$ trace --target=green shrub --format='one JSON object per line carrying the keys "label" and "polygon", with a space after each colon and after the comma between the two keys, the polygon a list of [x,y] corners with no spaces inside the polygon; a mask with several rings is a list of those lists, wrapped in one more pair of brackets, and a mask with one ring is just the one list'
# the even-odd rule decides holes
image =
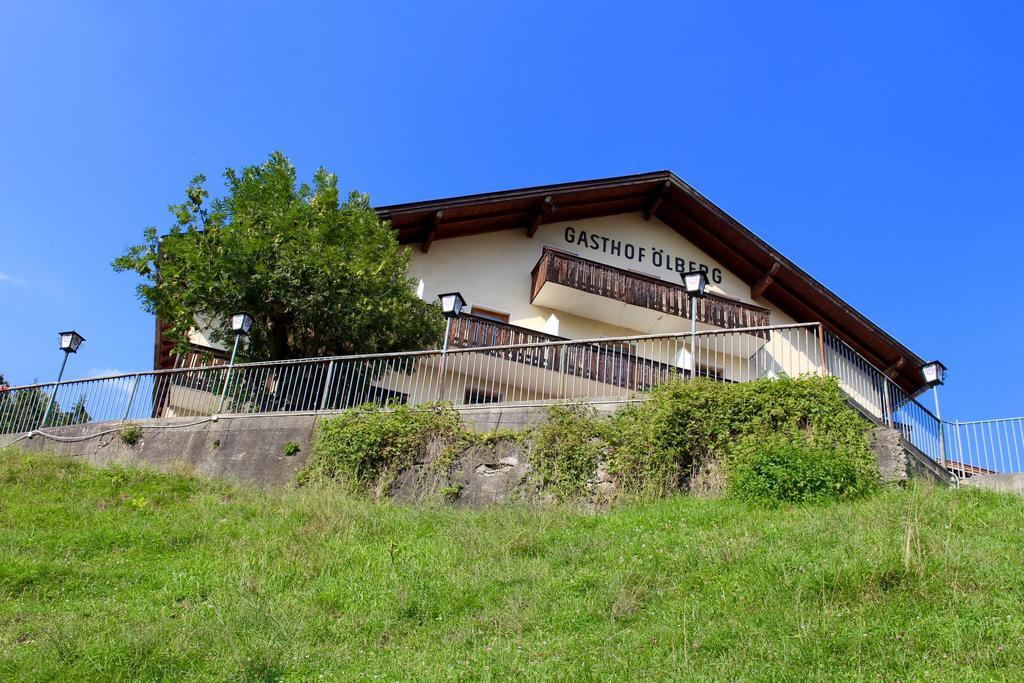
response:
{"label": "green shrub", "polygon": [[596,418],[594,408],[585,404],[555,404],[549,409],[547,420],[536,430],[533,446],[530,452],[530,462],[541,486],[561,499],[579,496],[585,492],[587,480],[591,477],[595,470],[602,451],[601,424]]}
{"label": "green shrub", "polygon": [[297,442],[293,441],[288,441],[290,442],[285,443],[282,449],[283,454],[286,456],[293,456],[300,452],[301,448]]}
{"label": "green shrub", "polygon": [[299,485],[327,481],[340,483],[347,488],[382,495],[388,493],[398,473],[413,465],[418,456],[423,456],[430,440],[437,440],[442,450],[434,465],[440,468],[450,467],[458,447],[467,439],[467,432],[456,412],[448,406],[440,404],[413,407],[403,406],[388,410],[369,404],[321,421],[318,426],[310,461],[298,476]]}
{"label": "green shrub", "polygon": [[809,434],[820,443],[827,442],[845,453],[855,453],[858,458],[871,460],[867,437],[869,425],[850,408],[835,378],[818,377],[794,378],[783,377],[730,385],[702,378],[690,381],[672,380],[654,389],[648,400],[628,406],[611,418],[604,431],[611,448],[609,467],[623,492],[644,495],[663,495],[684,487],[691,473],[711,460],[728,462],[737,445],[747,437],[763,441],[781,435],[790,441]]}
{"label": "green shrub", "polygon": [[[782,378],[730,384],[704,379],[669,381],[650,392],[646,400],[627,405],[608,418],[598,419],[594,407],[584,404],[552,405],[546,422],[533,431],[530,461],[539,487],[561,500],[586,496],[588,483],[602,461],[615,480],[620,496],[658,498],[688,488],[694,476],[726,476],[726,489],[745,499],[796,501],[826,496],[851,497],[870,490],[877,482],[873,456],[868,448],[869,424],[850,408],[835,378]],[[449,468],[459,450],[475,442],[490,446],[503,439],[527,440],[530,433],[494,432],[475,436],[466,430],[453,408],[443,405],[383,409],[371,404],[320,422],[310,462],[300,474],[299,482],[337,481],[351,489],[387,494],[397,474],[414,463],[433,439],[442,451],[434,462],[439,469]],[[710,488],[720,490],[720,481]]]}
{"label": "green shrub", "polygon": [[815,377],[795,378],[782,377],[732,385],[703,378],[687,381],[680,378],[664,383],[649,393],[647,400],[627,405],[609,418],[599,420],[592,409],[580,405],[551,407],[548,422],[539,428],[530,459],[543,485],[563,498],[582,495],[600,459],[604,458],[621,494],[637,497],[660,497],[686,488],[693,475],[713,463],[725,463],[726,474],[735,471],[729,464],[742,442],[746,454],[755,443],[792,445],[791,451],[805,451],[810,443],[819,451],[828,450],[834,457],[818,458],[838,468],[855,465],[856,475],[849,485],[837,472],[843,496],[863,489],[874,476],[874,460],[868,448],[868,424],[850,408],[835,379]]}
{"label": "green shrub", "polygon": [[137,425],[129,424],[122,427],[119,432],[120,441],[130,447],[134,447],[142,438],[142,431]]}
{"label": "green shrub", "polygon": [[454,503],[459,497],[464,487],[462,483],[457,482],[444,486],[438,491],[445,503]]}
{"label": "green shrub", "polygon": [[777,433],[773,435],[758,434],[745,437],[733,449],[727,465],[730,494],[742,499],[770,505],[786,502],[794,503],[859,497],[877,489],[879,480],[871,453],[827,438],[817,442],[804,435]]}

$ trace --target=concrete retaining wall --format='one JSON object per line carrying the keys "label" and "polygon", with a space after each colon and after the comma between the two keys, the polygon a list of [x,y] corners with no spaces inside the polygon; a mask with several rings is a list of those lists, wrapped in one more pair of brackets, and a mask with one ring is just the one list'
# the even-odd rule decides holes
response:
{"label": "concrete retaining wall", "polygon": [[[280,485],[290,483],[308,460],[320,415],[279,415],[155,419],[137,423],[143,437],[133,445],[125,444],[119,436],[123,423],[113,422],[48,429],[48,436],[40,435],[20,440],[17,446],[36,451],[49,451],[74,456],[96,466],[116,464],[151,467],[161,471],[187,472],[206,477],[224,477],[249,484]],[[476,446],[461,454],[450,477],[439,479],[430,467],[431,450],[396,482],[394,493],[397,499],[409,501],[435,497],[443,487],[460,486],[459,502],[479,504],[533,496],[536,492],[528,491],[529,445],[513,441],[500,441],[489,446]],[[879,470],[884,480],[901,482],[910,477],[922,477],[946,484],[938,464],[920,462],[924,456],[910,451],[894,430],[876,426],[872,436],[872,448],[878,456]],[[539,424],[546,419],[547,406],[497,407],[473,406],[459,411],[466,426],[480,433],[504,429],[519,431]],[[595,404],[598,415],[608,415],[621,407],[621,403]],[[299,452],[287,456],[285,446],[294,441]]]}
{"label": "concrete retaining wall", "polygon": [[[318,417],[309,415],[277,415],[271,416],[210,419],[182,418],[155,419],[137,423],[143,437],[133,445],[124,444],[118,433],[123,423],[111,422],[46,429],[61,440],[54,440],[41,435],[19,441],[17,446],[34,451],[51,451],[81,458],[92,465],[101,466],[115,463],[124,465],[147,466],[162,471],[184,471],[207,477],[225,477],[246,483],[265,485],[278,485],[290,482],[307,460]],[[283,449],[289,442],[298,443],[300,450],[296,455],[286,456]]]}
{"label": "concrete retaining wall", "polygon": [[1020,495],[1024,495],[1024,473],[1010,473],[1006,474],[976,475],[962,480],[961,485],[979,488],[1006,493],[1014,493]]}
{"label": "concrete retaining wall", "polygon": [[[152,467],[161,471],[184,471],[207,477],[225,477],[245,483],[264,485],[280,485],[294,481],[296,473],[304,466],[309,456],[319,416],[312,414],[275,414],[255,416],[222,416],[215,420],[211,418],[177,418],[155,419],[135,423],[142,431],[142,439],[134,445],[124,444],[119,436],[122,422],[108,422],[46,429],[46,434],[20,440],[18,446],[31,451],[51,451],[80,458],[95,466],[114,464]],[[465,424],[474,431],[485,432],[506,429],[518,431],[543,423],[547,413],[547,406],[503,407],[472,406],[459,411]],[[494,463],[494,471],[507,471],[499,459],[477,453],[475,467]],[[487,482],[484,491],[505,488],[504,477],[480,474]],[[599,414],[609,414],[619,407],[620,403],[594,404]],[[300,450],[294,455],[285,455],[285,447],[290,441],[298,444]],[[526,467],[524,454],[514,470],[517,474]]]}

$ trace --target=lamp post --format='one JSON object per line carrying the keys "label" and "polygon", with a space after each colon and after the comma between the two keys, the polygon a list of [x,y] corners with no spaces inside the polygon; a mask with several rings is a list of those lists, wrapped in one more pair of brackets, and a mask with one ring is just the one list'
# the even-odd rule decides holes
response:
{"label": "lamp post", "polygon": [[235,339],[233,349],[225,379],[219,406],[218,413],[222,411],[230,378],[232,373],[241,338],[248,335],[253,323],[252,317],[245,313],[236,313],[231,316],[231,328],[235,335]]}
{"label": "lamp post", "polygon": [[465,300],[459,292],[451,292],[438,295],[443,315],[446,320],[445,332],[443,342],[438,393],[438,401],[443,399],[445,385],[444,378],[444,374],[446,370],[446,358],[448,350],[452,320],[460,316],[462,310],[466,304]]}
{"label": "lamp post", "polygon": [[50,413],[55,402],[57,393],[67,362],[69,355],[76,352],[85,338],[76,332],[72,330],[59,333],[59,339],[60,349],[65,353],[58,377],[43,417],[40,427],[41,428],[46,426]]}
{"label": "lamp post", "polygon": [[681,274],[683,285],[689,298],[689,304],[691,308],[691,379],[696,375],[696,299],[700,299],[704,298],[706,294],[705,290],[708,283],[708,278],[704,271],[696,270],[698,271],[691,271]]}
{"label": "lamp post", "polygon": [[934,397],[936,417],[939,424],[940,454],[942,467],[947,470],[947,464],[943,425],[941,416],[938,392],[938,386],[944,384],[944,377],[946,368],[941,362],[936,360],[925,364],[921,368],[922,376],[927,386],[932,388]]}

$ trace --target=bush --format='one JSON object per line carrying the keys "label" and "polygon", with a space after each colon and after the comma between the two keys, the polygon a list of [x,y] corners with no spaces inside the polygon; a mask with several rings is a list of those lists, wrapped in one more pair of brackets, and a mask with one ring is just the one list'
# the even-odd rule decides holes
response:
{"label": "bush", "polygon": [[873,491],[878,487],[878,477],[873,458],[862,450],[827,439],[819,444],[806,436],[780,433],[773,435],[752,435],[741,440],[734,448],[728,463],[729,493],[738,498],[769,505],[785,502],[795,503],[826,500],[855,498]]}
{"label": "bush", "polygon": [[[646,400],[630,404],[608,418],[599,419],[593,407],[586,404],[552,405],[546,422],[534,430],[529,458],[539,487],[560,500],[584,497],[601,462],[613,477],[618,495],[647,498],[660,497],[695,486],[711,496],[724,489],[741,498],[765,501],[798,501],[829,497],[850,498],[877,487],[874,457],[868,447],[869,424],[850,408],[835,378],[782,378],[730,384],[704,379],[670,381],[651,391]],[[398,473],[414,464],[433,440],[441,451],[435,462],[440,471],[450,467],[458,451],[473,442],[488,444],[504,439],[528,440],[529,433],[470,434],[450,406],[434,405],[387,410],[371,404],[321,421],[309,463],[299,476],[300,483],[334,480],[352,489],[387,494]]]}
{"label": "bush", "polygon": [[542,488],[546,489],[560,499],[575,497],[585,492],[587,481],[595,472],[602,448],[601,436],[602,424],[597,420],[594,408],[586,404],[575,403],[561,405],[557,404],[550,407],[547,420],[536,430],[534,443],[530,453],[530,462]]}
{"label": "bush", "polygon": [[703,378],[686,381],[677,378],[652,390],[649,400],[628,406],[612,417],[604,432],[611,445],[610,469],[623,492],[641,495],[663,495],[685,487],[690,476],[711,461],[729,462],[738,445],[748,437],[765,442],[777,437],[796,443],[808,434],[819,444],[827,444],[857,459],[874,462],[868,447],[869,424],[850,408],[835,378],[809,377],[796,379],[784,377],[736,384],[722,383]]}
{"label": "bush", "polygon": [[439,493],[443,501],[447,503],[453,503],[457,501],[464,487],[463,484],[457,482],[445,486],[440,489]]}
{"label": "bush", "polygon": [[[823,480],[844,498],[868,490],[876,480],[874,458],[867,446],[869,426],[848,404],[835,378],[806,377],[797,379],[784,377],[731,385],[702,378],[689,381],[677,379],[664,383],[649,393],[647,400],[628,405],[607,419],[597,419],[592,409],[584,406],[552,406],[547,423],[539,428],[531,459],[542,483],[562,498],[583,494],[599,460],[605,459],[620,493],[635,497],[661,497],[687,488],[695,476],[705,488],[713,471],[718,479],[724,469],[727,489],[733,488],[733,479],[745,477],[749,471],[740,467],[763,462],[778,462],[785,457],[792,461],[796,482],[808,479],[807,484],[779,482],[775,488],[765,485],[760,489],[765,496],[776,490],[783,500],[809,499],[822,493],[815,482]],[[757,460],[750,455],[759,443],[776,455],[774,460]],[[800,455],[813,450],[815,472],[808,472]],[[759,497],[745,492],[742,497]],[[710,488],[720,490],[720,482]]]}
{"label": "bush", "polygon": [[129,447],[134,447],[142,438],[142,431],[136,424],[128,424],[121,428],[119,432],[119,437],[122,442]]}
{"label": "bush", "polygon": [[369,404],[321,421],[318,426],[310,461],[297,477],[300,485],[324,481],[337,482],[350,489],[381,495],[388,493],[398,473],[412,466],[418,456],[423,456],[430,441],[435,439],[443,450],[435,462],[436,467],[450,467],[459,444],[466,439],[467,432],[456,412],[446,405],[401,406],[388,410]]}

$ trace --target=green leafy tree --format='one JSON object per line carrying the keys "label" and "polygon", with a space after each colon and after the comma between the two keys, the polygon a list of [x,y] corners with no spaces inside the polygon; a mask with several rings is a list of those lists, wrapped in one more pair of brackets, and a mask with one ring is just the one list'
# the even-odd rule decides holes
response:
{"label": "green leafy tree", "polygon": [[169,325],[169,334],[182,352],[187,348],[190,329],[203,326],[215,341],[228,347],[234,341],[227,322],[230,314],[245,310],[255,321],[242,353],[250,360],[278,360],[338,354],[386,352],[424,348],[439,342],[443,325],[435,306],[418,299],[407,271],[409,256],[388,224],[378,219],[366,195],[352,193],[341,202],[336,177],[321,167],[315,172],[312,184],[297,184],[296,169],[283,154],[275,151],[263,165],[225,170],[227,196],[210,201],[203,175],[196,176],[188,186],[185,201],[170,207],[175,222],[162,239],[155,227],[146,228],[142,244],[131,247],[112,263],[116,271],[133,271],[144,278],[137,291],[144,308]]}

